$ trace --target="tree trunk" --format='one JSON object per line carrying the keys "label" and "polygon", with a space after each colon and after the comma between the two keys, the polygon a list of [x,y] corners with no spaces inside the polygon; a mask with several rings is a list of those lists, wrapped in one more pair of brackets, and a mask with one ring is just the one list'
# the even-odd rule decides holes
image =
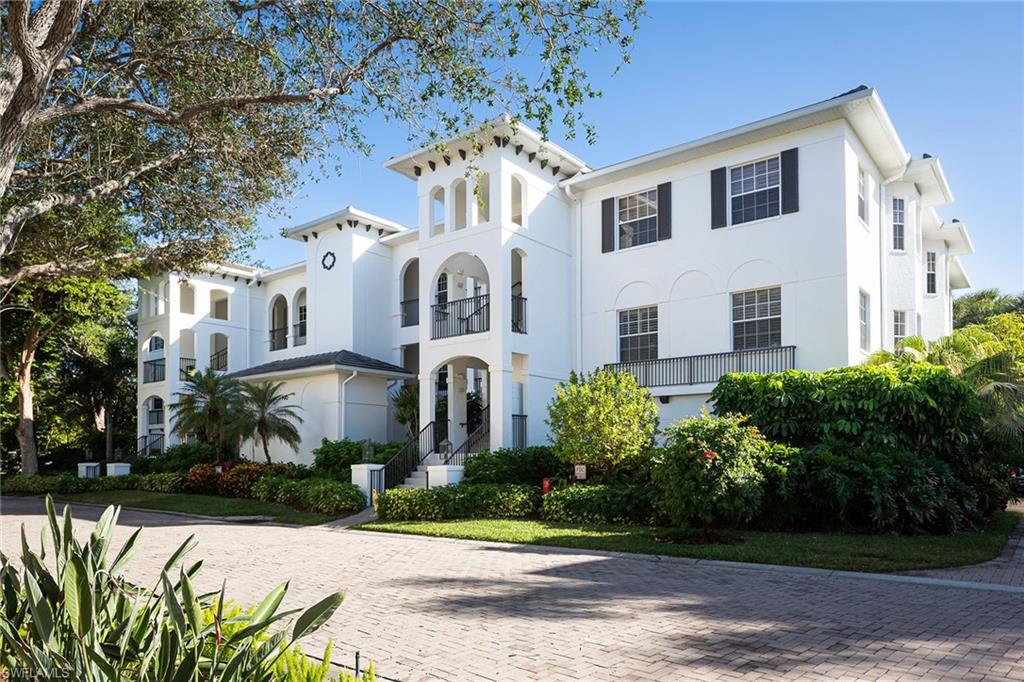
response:
{"label": "tree trunk", "polygon": [[268,441],[265,435],[262,434],[260,435],[265,455],[267,462],[267,464],[271,464],[272,462],[269,452]]}
{"label": "tree trunk", "polygon": [[105,425],[104,429],[105,433],[105,459],[108,461],[112,461],[114,456],[113,425],[112,410],[104,409],[104,415]]}
{"label": "tree trunk", "polygon": [[93,414],[94,426],[97,431],[105,431],[107,427],[106,411],[105,406],[101,401],[94,409]]}
{"label": "tree trunk", "polygon": [[33,475],[38,473],[38,459],[35,439],[34,424],[34,398],[31,382],[32,362],[34,358],[34,342],[29,349],[30,340],[38,336],[31,332],[26,338],[22,351],[16,378],[17,383],[19,415],[16,434],[21,454],[21,469],[23,474]]}

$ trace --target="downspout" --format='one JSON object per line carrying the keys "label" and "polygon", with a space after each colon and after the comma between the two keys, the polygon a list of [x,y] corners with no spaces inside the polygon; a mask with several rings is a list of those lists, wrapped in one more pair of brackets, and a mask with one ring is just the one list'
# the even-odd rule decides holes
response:
{"label": "downspout", "polygon": [[[249,368],[251,365],[250,351],[251,353],[251,323],[250,319],[251,311],[251,290],[252,282],[246,284],[246,316],[245,368]],[[255,278],[251,281],[257,281]]]}
{"label": "downspout", "polygon": [[341,407],[339,435],[339,440],[344,439],[346,435],[345,421],[346,403],[346,387],[347,383],[359,375],[359,370],[353,370],[349,377],[344,380],[341,385]]}
{"label": "downspout", "polygon": [[880,340],[879,348],[884,350],[888,332],[888,327],[886,323],[886,313],[888,300],[887,279],[888,251],[886,247],[887,236],[890,232],[886,229],[885,216],[885,205],[886,195],[885,188],[893,182],[901,178],[905,173],[909,164],[909,159],[899,172],[883,180],[879,188],[879,231],[880,265],[879,273],[880,287],[880,324],[879,328]]}
{"label": "downspout", "polygon": [[580,199],[573,191],[571,185],[566,185],[562,188],[576,207],[576,251],[574,259],[574,274],[576,294],[574,322],[574,353],[573,368],[577,371],[581,371],[582,359],[582,261],[583,254],[582,239],[582,203]]}

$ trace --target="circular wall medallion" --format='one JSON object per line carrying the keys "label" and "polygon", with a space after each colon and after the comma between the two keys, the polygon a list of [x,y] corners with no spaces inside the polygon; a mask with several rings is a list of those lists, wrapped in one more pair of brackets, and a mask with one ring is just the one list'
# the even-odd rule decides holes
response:
{"label": "circular wall medallion", "polygon": [[326,270],[331,270],[334,266],[336,262],[336,257],[333,251],[327,251],[323,256],[321,261],[322,267]]}

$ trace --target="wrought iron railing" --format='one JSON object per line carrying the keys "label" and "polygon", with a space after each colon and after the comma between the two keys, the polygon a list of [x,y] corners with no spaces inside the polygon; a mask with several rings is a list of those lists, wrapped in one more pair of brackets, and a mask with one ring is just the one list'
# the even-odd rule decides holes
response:
{"label": "wrought iron railing", "polygon": [[419,298],[405,300],[400,302],[401,324],[402,327],[415,326],[419,325]]}
{"label": "wrought iron railing", "polygon": [[307,327],[307,323],[305,319],[293,325],[293,346],[306,345]]}
{"label": "wrought iron railing", "polygon": [[143,364],[143,383],[151,383],[165,381],[165,359],[161,359],[145,361]]}
{"label": "wrought iron railing", "polygon": [[215,371],[227,371],[228,367],[228,352],[226,348],[215,352],[210,357],[210,368]]}
{"label": "wrought iron railing", "polygon": [[269,330],[270,346],[271,351],[287,348],[287,327],[282,327]]}
{"label": "wrought iron railing", "polygon": [[[443,437],[438,438],[443,427],[439,427],[438,422],[432,421],[419,431],[417,436],[412,438],[389,460],[383,466],[383,487],[379,489],[378,493],[401,484],[419,465],[427,456],[436,451],[439,444]],[[447,422],[443,421],[443,426],[447,427]]]}
{"label": "wrought iron railing", "polygon": [[196,368],[196,359],[192,358],[180,357],[180,363],[179,376],[182,381],[186,380],[189,376]]}
{"label": "wrought iron railing", "polygon": [[521,296],[513,295],[511,299],[511,328],[514,333],[526,334],[526,326],[526,305],[527,299]]}
{"label": "wrought iron railing", "polygon": [[163,451],[164,441],[164,434],[149,434],[140,437],[137,442],[137,448],[136,455],[139,457],[151,457],[160,455]]}
{"label": "wrought iron railing", "polygon": [[527,445],[527,415],[519,414],[512,414],[512,446],[516,449],[524,449]]}
{"label": "wrought iron railing", "polygon": [[716,382],[724,375],[731,372],[773,373],[795,368],[796,346],[781,346],[771,348],[638,361],[607,364],[608,369],[629,373],[635,376],[640,385],[650,387],[703,384]]}
{"label": "wrought iron railing", "polygon": [[432,339],[446,338],[488,331],[490,327],[489,293],[477,296],[450,301],[432,306]]}
{"label": "wrought iron railing", "polygon": [[483,409],[478,427],[468,435],[467,440],[444,459],[444,465],[464,466],[466,459],[473,454],[489,449],[490,424],[489,411],[489,406]]}

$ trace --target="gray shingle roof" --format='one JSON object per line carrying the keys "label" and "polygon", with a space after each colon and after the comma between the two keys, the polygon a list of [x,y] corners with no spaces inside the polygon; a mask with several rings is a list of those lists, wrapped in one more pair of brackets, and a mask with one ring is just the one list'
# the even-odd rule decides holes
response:
{"label": "gray shingle roof", "polygon": [[340,350],[331,352],[277,360],[234,372],[228,375],[237,378],[265,374],[276,373],[312,367],[319,367],[330,368],[336,366],[390,373],[399,373],[414,377],[414,374],[399,366],[347,350]]}

